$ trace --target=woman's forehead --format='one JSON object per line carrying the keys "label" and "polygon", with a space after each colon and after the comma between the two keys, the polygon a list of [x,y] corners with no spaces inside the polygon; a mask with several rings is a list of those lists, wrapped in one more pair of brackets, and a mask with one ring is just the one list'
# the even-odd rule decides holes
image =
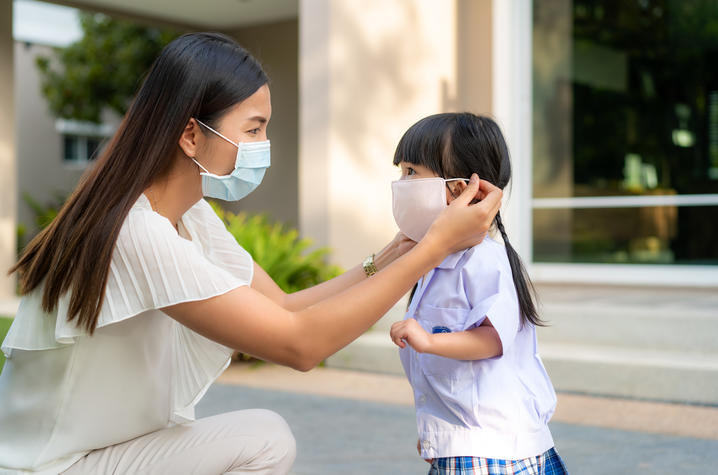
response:
{"label": "woman's forehead", "polygon": [[272,111],[271,104],[271,97],[269,88],[266,84],[261,87],[253,94],[248,98],[232,107],[222,118],[222,123],[234,123],[251,121],[255,121],[261,123],[266,123],[270,121]]}

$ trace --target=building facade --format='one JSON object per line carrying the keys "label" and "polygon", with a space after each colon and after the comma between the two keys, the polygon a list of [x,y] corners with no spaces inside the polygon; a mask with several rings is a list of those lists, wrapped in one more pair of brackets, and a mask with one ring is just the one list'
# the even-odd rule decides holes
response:
{"label": "building facade", "polygon": [[[718,3],[698,0],[638,0],[630,3],[577,0],[405,0],[379,1],[279,0],[264,3],[217,0],[211,6],[181,2],[169,13],[158,0],[130,6],[117,0],[56,0],[64,4],[156,24],[169,24],[189,30],[219,30],[234,36],[264,63],[272,82],[273,118],[269,129],[274,160],[261,188],[233,208],[264,212],[296,226],[319,245],[331,247],[336,263],[349,268],[390,240],[396,231],[391,211],[391,181],[399,176],[392,164],[393,151],[403,132],[421,117],[439,112],[465,110],[494,116],[507,137],[513,161],[513,179],[502,209],[511,241],[523,257],[535,282],[548,288],[547,295],[561,295],[566,285],[580,296],[556,313],[564,328],[595,328],[570,316],[583,314],[583,295],[604,295],[592,309],[597,319],[610,310],[616,326],[605,331],[623,335],[621,343],[593,332],[564,336],[577,346],[596,349],[575,358],[599,362],[605,374],[620,370],[621,361],[604,359],[616,347],[626,360],[639,362],[627,379],[659,369],[675,387],[675,369],[691,375],[686,384],[718,376],[718,348],[704,339],[718,323],[713,295],[718,287],[718,147]],[[35,140],[25,115],[24,80],[17,76],[26,51],[12,42],[12,1],[0,4],[0,110],[5,126],[0,128],[0,265],[7,269],[15,257],[15,228],[25,183],[52,185],[36,177],[42,167],[25,169],[25,142]],[[691,319],[685,347],[677,347],[678,357],[657,353],[670,333],[669,316],[638,303],[663,297]],[[715,402],[715,388],[703,385],[696,398],[646,385],[625,393],[610,387],[605,393]],[[629,335],[648,335],[644,353],[632,353]],[[32,153],[41,159],[59,160],[62,144],[55,141],[52,151]],[[3,276],[3,293],[10,296],[16,287],[12,280]],[[586,372],[584,366],[571,367],[566,380]],[[560,361],[581,351],[562,346]],[[576,390],[596,390],[595,386],[564,386]],[[636,303],[622,307],[613,305],[619,299]],[[650,332],[636,323],[645,318]],[[696,350],[702,363],[693,364]]]}

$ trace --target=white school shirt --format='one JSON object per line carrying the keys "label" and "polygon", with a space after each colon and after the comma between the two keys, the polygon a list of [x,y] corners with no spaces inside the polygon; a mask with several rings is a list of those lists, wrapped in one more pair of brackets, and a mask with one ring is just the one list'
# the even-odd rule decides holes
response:
{"label": "white school shirt", "polygon": [[487,236],[481,244],[467,250],[450,255],[421,281],[413,298],[405,318],[414,318],[428,332],[464,331],[478,326],[488,317],[500,337],[503,348],[502,356],[483,360],[465,361],[418,353],[408,345],[400,351],[400,358],[414,393],[417,423],[422,458],[468,456],[515,460],[539,455],[554,446],[548,424],[556,405],[555,392],[539,356],[535,328],[530,324],[520,325],[518,300],[505,247]]}
{"label": "white school shirt", "polygon": [[206,201],[201,200],[183,215],[179,224],[180,235],[166,218],[153,211],[147,198],[142,194],[124,220],[112,257],[104,301],[93,337],[66,320],[69,300],[67,294],[61,299],[55,312],[48,314],[41,309],[41,288],[22,298],[17,314],[2,345],[7,360],[0,376],[0,473],[60,473],[92,450],[123,442],[144,434],[194,419],[194,407],[212,382],[229,364],[232,350],[195,333],[158,309],[178,303],[206,299],[252,283],[253,263],[251,256],[239,246]]}

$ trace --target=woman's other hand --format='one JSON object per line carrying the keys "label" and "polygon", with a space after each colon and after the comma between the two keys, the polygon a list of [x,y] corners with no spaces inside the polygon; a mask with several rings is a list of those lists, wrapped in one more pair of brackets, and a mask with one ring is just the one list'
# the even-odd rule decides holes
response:
{"label": "woman's other hand", "polygon": [[381,251],[375,255],[375,264],[377,270],[381,270],[413,248],[417,243],[399,231],[395,236],[390,243],[385,246]]}
{"label": "woman's other hand", "polygon": [[[429,241],[448,254],[474,246],[482,241],[492,224],[495,217],[501,206],[502,190],[485,180],[480,180],[476,174],[472,174],[469,185],[463,191],[439,216],[432,225],[423,240]],[[475,204],[470,203],[475,199],[481,200]]]}

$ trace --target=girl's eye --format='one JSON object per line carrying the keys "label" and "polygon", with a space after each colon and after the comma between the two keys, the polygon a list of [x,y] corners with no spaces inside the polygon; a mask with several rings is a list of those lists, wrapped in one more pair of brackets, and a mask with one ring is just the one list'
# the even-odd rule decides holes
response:
{"label": "girl's eye", "polygon": [[260,132],[260,128],[256,128],[249,131],[247,132],[250,134],[255,135],[259,133]]}
{"label": "girl's eye", "polygon": [[407,175],[410,176],[416,174],[416,172],[413,168],[409,167],[407,169]]}

